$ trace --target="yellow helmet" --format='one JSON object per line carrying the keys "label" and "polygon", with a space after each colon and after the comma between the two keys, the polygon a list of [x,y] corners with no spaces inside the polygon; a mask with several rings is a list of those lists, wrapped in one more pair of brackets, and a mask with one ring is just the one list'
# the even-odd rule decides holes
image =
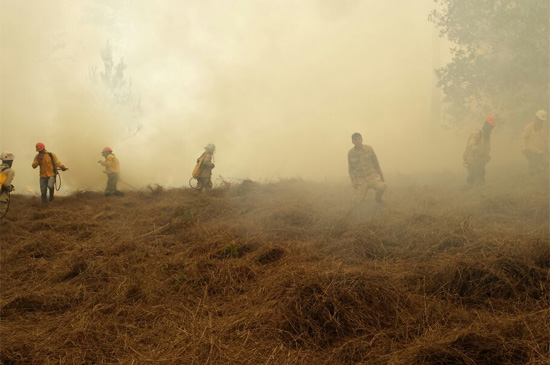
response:
{"label": "yellow helmet", "polygon": [[535,115],[539,120],[546,121],[547,119],[547,112],[544,110],[538,110]]}

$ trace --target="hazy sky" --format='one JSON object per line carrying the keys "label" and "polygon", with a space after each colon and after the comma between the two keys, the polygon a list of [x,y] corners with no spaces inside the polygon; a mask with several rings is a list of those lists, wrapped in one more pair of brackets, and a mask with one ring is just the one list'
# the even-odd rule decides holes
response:
{"label": "hazy sky", "polygon": [[[288,177],[330,181],[347,179],[347,150],[352,147],[349,136],[356,131],[363,134],[364,142],[375,148],[385,174],[433,172],[462,169],[461,159],[468,132],[483,121],[474,121],[462,130],[445,130],[432,115],[434,29],[426,19],[434,4],[431,0],[397,0],[207,1],[135,1],[125,0],[68,1],[28,1],[2,0],[0,7],[0,149],[15,152],[16,185],[21,193],[26,186],[38,189],[38,171],[31,168],[35,143],[42,140],[71,170],[63,175],[67,189],[101,188],[106,180],[98,163],[102,147],[110,145],[121,161],[122,178],[133,185],[156,183],[173,186],[186,185],[196,160],[207,143],[217,144],[215,177],[271,180]],[[115,108],[101,84],[92,83],[88,74],[92,68],[103,69],[100,51],[109,41],[112,47],[115,64],[123,57],[135,99],[140,98],[143,115],[139,121],[144,127],[133,137],[129,131],[138,123],[121,108]],[[493,151],[510,150],[511,139],[501,132],[501,139],[494,138]],[[506,162],[509,158],[495,158],[492,163]],[[443,45],[443,63],[447,53]]]}

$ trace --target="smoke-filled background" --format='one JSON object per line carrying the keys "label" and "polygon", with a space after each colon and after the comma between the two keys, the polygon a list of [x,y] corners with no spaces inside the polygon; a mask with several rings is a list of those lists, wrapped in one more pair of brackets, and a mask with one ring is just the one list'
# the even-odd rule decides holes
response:
{"label": "smoke-filled background", "polygon": [[[103,146],[111,146],[121,162],[122,179],[136,187],[156,183],[167,186],[186,186],[196,160],[207,143],[217,144],[215,178],[269,180],[292,177],[325,181],[347,180],[347,151],[351,147],[350,134],[362,132],[365,143],[374,147],[386,176],[423,175],[442,172],[463,173],[462,154],[471,128],[481,126],[486,110],[460,128],[448,128],[439,104],[443,94],[435,88],[434,69],[449,61],[449,44],[439,39],[428,15],[435,5],[431,0],[391,1],[327,0],[289,1],[61,1],[6,1],[1,3],[1,41],[0,149],[15,152],[16,188],[21,194],[27,186],[38,189],[38,171],[31,168],[35,142],[44,142],[48,150],[56,153],[70,171],[63,174],[64,190],[100,189],[106,181],[98,162]],[[494,131],[492,168],[522,159],[516,131],[503,124]]]}

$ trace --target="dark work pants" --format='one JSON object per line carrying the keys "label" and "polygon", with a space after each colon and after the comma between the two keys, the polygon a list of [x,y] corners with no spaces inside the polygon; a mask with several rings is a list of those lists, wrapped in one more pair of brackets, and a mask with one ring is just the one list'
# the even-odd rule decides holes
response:
{"label": "dark work pants", "polygon": [[49,195],[50,195],[49,199],[50,201],[54,199],[55,184],[56,178],[54,177],[40,177],[40,184],[41,198],[43,203],[45,203],[48,201],[47,196],[47,192],[49,189]]}
{"label": "dark work pants", "polygon": [[477,163],[468,165],[468,174],[467,183],[471,186],[480,186],[485,185],[485,173],[486,175],[485,166],[486,165],[483,161],[483,163]]}
{"label": "dark work pants", "polygon": [[211,177],[200,177],[196,180],[198,180],[197,188],[196,189],[200,191],[202,191],[204,188],[207,192],[208,191],[212,189],[212,182]]}
{"label": "dark work pants", "polygon": [[528,162],[529,170],[530,174],[533,175],[537,174],[541,172],[547,172],[549,168],[549,162],[548,153],[538,153],[528,150],[524,150],[523,152]]}
{"label": "dark work pants", "polygon": [[117,186],[119,178],[119,175],[115,173],[109,173],[111,174],[107,174],[108,179],[107,181],[107,185],[105,191],[105,196],[109,196],[113,195],[118,196],[124,196],[124,193],[118,190],[117,191]]}

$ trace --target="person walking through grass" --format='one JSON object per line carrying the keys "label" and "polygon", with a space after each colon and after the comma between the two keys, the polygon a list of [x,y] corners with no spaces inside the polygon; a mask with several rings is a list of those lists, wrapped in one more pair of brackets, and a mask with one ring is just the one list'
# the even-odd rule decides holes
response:
{"label": "person walking through grass", "polygon": [[377,157],[372,147],[364,144],[361,133],[352,133],[352,142],[354,146],[348,153],[348,165],[349,175],[354,191],[352,208],[357,207],[364,199],[368,190],[375,189],[375,201],[380,204],[383,204],[382,197],[387,187],[385,183],[383,174]]}
{"label": "person walking through grass", "polygon": [[468,140],[466,149],[463,156],[463,164],[468,170],[467,184],[470,188],[474,186],[481,186],[485,185],[485,177],[486,173],[485,166],[490,161],[491,139],[491,133],[496,124],[496,114],[491,114],[486,117],[483,127],[474,130],[470,135]]}
{"label": "person walking through grass", "polygon": [[195,190],[209,192],[212,188],[212,182],[211,178],[212,174],[212,170],[215,166],[213,156],[216,148],[214,144],[210,143],[205,148],[205,150],[201,156],[197,159],[197,163],[199,167],[199,170],[197,180],[198,181],[197,186]]}
{"label": "person walking through grass", "polygon": [[102,153],[104,160],[99,160],[98,163],[105,167],[104,173],[107,175],[107,183],[105,191],[105,196],[109,196],[113,195],[121,197],[124,196],[124,193],[118,190],[117,186],[119,179],[119,161],[115,155],[110,147],[106,147],[102,149]]}
{"label": "person walking through grass", "polygon": [[55,185],[58,169],[65,171],[69,169],[58,159],[55,153],[46,151],[45,145],[40,142],[36,144],[35,148],[38,153],[34,158],[32,165],[33,169],[34,169],[40,166],[40,186],[42,203],[48,203],[47,194],[49,189],[49,202],[54,200]]}
{"label": "person walking through grass", "polygon": [[534,121],[526,125],[522,134],[524,146],[523,149],[523,153],[528,161],[529,171],[532,176],[542,172],[548,173],[549,163],[549,137],[547,121],[547,113],[543,110],[538,110],[535,115]]}

